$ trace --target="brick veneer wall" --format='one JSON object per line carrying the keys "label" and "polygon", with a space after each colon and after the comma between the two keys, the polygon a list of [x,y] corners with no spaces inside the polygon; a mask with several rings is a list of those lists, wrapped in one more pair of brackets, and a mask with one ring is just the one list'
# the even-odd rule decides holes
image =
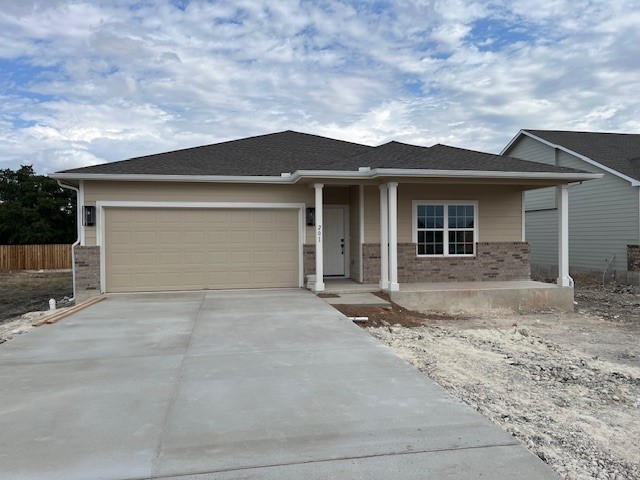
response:
{"label": "brick veneer wall", "polygon": [[305,244],[303,247],[303,271],[305,279],[307,275],[315,275],[315,245],[311,244]]}
{"label": "brick veneer wall", "polygon": [[363,260],[362,258],[363,266],[363,284],[380,283],[380,254],[381,250],[379,244],[363,244]]}
{"label": "brick veneer wall", "polygon": [[[416,257],[416,244],[410,243],[398,243],[398,283],[435,282],[523,280],[530,278],[530,252],[529,245],[525,242],[481,242],[476,245],[476,257]],[[363,244],[364,283],[378,283],[380,276],[380,247],[376,244]]]}
{"label": "brick veneer wall", "polygon": [[640,271],[640,245],[627,245],[627,258],[628,266],[627,271]]}
{"label": "brick veneer wall", "polygon": [[76,301],[81,301],[93,296],[100,295],[100,247],[96,246],[76,246],[74,250],[75,260]]}

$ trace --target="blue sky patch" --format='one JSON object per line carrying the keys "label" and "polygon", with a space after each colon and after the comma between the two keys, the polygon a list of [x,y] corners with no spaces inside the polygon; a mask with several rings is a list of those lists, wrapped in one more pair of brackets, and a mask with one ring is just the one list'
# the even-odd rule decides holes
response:
{"label": "blue sky patch", "polygon": [[503,19],[486,17],[478,20],[472,23],[472,29],[465,39],[470,43],[474,44],[480,51],[500,51],[512,44],[519,42],[530,42],[535,38],[526,25],[511,23]]}

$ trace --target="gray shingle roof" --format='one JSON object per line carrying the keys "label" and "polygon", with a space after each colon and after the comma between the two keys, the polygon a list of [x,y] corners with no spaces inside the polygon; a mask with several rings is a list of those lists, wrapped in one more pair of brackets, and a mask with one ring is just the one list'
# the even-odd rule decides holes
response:
{"label": "gray shingle roof", "polygon": [[368,146],[307,134],[290,131],[275,133],[180,150],[133,158],[126,160],[67,170],[58,173],[188,175],[278,176],[282,173],[305,169],[325,169],[328,162],[360,154],[372,148]]}
{"label": "gray shingle roof", "polygon": [[391,142],[380,146],[349,160],[362,165],[378,168],[424,169],[435,170],[459,170],[482,171],[511,172],[540,172],[573,173],[578,170],[562,167],[555,167],[535,162],[438,144],[431,147],[424,147],[396,142]]}
{"label": "gray shingle roof", "polygon": [[554,144],[562,146],[591,159],[636,180],[640,180],[640,134],[605,133],[597,132],[564,131],[544,130],[525,130],[525,131]]}
{"label": "gray shingle roof", "polygon": [[286,131],[215,144],[134,158],[126,160],[57,172],[67,174],[120,174],[173,175],[274,176],[299,170],[325,170],[356,171],[360,167],[443,170],[471,170],[482,171],[575,173],[579,170],[563,168],[507,157],[441,145],[425,147],[393,142],[374,147],[291,131]]}

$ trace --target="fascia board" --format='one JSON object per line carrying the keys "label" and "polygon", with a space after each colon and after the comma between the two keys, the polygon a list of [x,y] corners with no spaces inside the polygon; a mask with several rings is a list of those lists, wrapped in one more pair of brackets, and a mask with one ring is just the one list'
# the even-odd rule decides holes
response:
{"label": "fascia board", "polygon": [[582,174],[578,173],[535,172],[495,171],[451,170],[407,169],[393,169],[382,168],[369,171],[327,171],[301,170],[284,177],[266,176],[223,176],[183,175],[147,175],[125,174],[80,174],[64,173],[52,174],[51,178],[59,180],[138,181],[179,182],[248,183],[285,184],[293,184],[302,179],[341,179],[362,180],[392,177],[419,178],[454,178],[505,179],[579,181],[591,180],[601,178],[604,174],[586,173]]}

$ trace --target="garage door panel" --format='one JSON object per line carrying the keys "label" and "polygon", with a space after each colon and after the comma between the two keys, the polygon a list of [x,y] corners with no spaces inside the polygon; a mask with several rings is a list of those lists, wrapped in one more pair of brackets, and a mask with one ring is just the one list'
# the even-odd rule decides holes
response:
{"label": "garage door panel", "polygon": [[196,290],[201,289],[285,287],[298,286],[299,264],[298,225],[298,211],[284,210],[134,209],[114,209],[106,209],[105,234],[106,291]]}
{"label": "garage door panel", "polygon": [[153,231],[136,231],[133,236],[133,242],[139,247],[143,245],[155,245],[157,240],[157,232]]}
{"label": "garage door panel", "polygon": [[157,254],[154,252],[139,252],[134,255],[133,260],[133,264],[137,266],[147,266],[156,265],[158,260],[157,259]]}
{"label": "garage door panel", "polygon": [[192,266],[195,265],[200,265],[205,263],[205,258],[206,256],[204,252],[183,252],[183,264]]}
{"label": "garage door panel", "polygon": [[187,245],[200,245],[204,244],[207,240],[206,232],[199,230],[190,230],[182,232],[183,243]]}
{"label": "garage door panel", "polygon": [[157,240],[160,245],[176,245],[180,244],[181,240],[181,233],[179,230],[171,231],[163,230],[165,231],[157,231]]}

